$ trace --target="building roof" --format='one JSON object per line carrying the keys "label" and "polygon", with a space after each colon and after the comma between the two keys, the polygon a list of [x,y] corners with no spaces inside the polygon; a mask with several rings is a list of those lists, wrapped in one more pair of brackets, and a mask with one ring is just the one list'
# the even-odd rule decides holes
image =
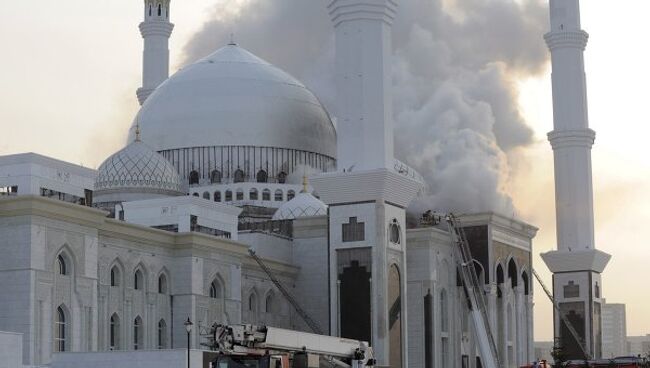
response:
{"label": "building roof", "polygon": [[327,205],[311,194],[304,191],[296,195],[296,197],[282,205],[276,212],[273,217],[273,220],[293,220],[297,218],[317,216],[323,216],[327,215]]}
{"label": "building roof", "polygon": [[155,151],[183,148],[223,146],[252,146],[297,149],[336,157],[336,131],[328,114],[314,94],[295,78],[237,45],[232,44],[221,48],[212,54],[180,70],[157,88],[142,107],[136,119],[142,129],[142,137]]}
{"label": "building roof", "polygon": [[159,193],[168,193],[172,195],[182,194],[180,178],[172,164],[146,144],[137,139],[108,158],[100,165],[95,183],[95,190],[98,194],[104,191],[115,191],[136,189],[147,191],[155,191]]}

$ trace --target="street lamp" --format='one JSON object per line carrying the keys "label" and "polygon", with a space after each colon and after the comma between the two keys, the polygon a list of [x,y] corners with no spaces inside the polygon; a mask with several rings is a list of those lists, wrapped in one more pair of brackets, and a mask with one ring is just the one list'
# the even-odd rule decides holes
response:
{"label": "street lamp", "polygon": [[193,324],[190,319],[189,316],[187,320],[184,324],[185,328],[187,332],[187,368],[190,368],[190,336],[192,329]]}

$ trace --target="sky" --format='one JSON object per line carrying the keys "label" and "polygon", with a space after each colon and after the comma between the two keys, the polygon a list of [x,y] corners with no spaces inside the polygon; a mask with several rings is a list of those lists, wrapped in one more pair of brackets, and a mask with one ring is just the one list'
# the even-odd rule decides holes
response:
{"label": "sky", "polygon": [[[131,0],[69,0],[54,2],[38,0],[0,1],[0,46],[0,154],[35,152],[95,168],[110,154],[123,147],[128,129],[138,109],[135,91],[140,86],[142,42],[137,26],[141,20],[143,2]],[[650,13],[650,2],[643,0],[619,0],[614,8],[611,2],[582,0],[582,26],[591,36],[585,55],[588,90],[590,126],[598,133],[592,156],[595,197],[596,247],[614,256],[603,276],[603,294],[610,303],[627,303],[628,335],[650,334],[650,297],[643,272],[650,262],[649,242],[641,235],[650,218],[650,146],[646,143],[650,128],[646,110],[647,87],[650,83],[650,52],[646,45],[646,15]],[[493,94],[512,99],[512,111],[494,114],[496,127],[504,120],[513,119],[512,127],[530,129],[520,143],[503,148],[503,142],[479,152],[496,153],[486,165],[495,165],[499,171],[495,190],[503,192],[516,216],[540,228],[534,243],[534,266],[550,286],[550,274],[537,254],[554,249],[555,238],[552,152],[545,136],[553,127],[548,57],[535,54],[544,46],[541,32],[538,38],[524,39],[512,47],[525,48],[532,42],[530,52],[520,54],[538,56],[530,61],[511,50],[512,56],[500,59],[500,67],[492,70],[499,79],[493,86],[506,88]],[[176,26],[170,42],[172,73],[184,64],[216,47],[227,33],[241,34],[241,44],[300,77],[309,87],[322,92],[324,100],[328,100],[327,91],[313,70],[302,71],[294,59],[274,54],[272,48],[256,44],[270,44],[275,48],[305,49],[309,46],[281,37],[272,43],[265,40],[269,33],[246,33],[241,27],[252,19],[246,12],[252,0],[173,0],[171,17]],[[398,59],[409,65],[396,77],[401,97],[420,87],[413,84],[416,58],[423,58],[434,72],[448,72],[448,68],[435,66],[439,52],[417,53],[427,34],[410,32],[408,40],[414,44],[400,46]],[[551,305],[537,286],[535,300],[535,340],[550,340],[552,335]],[[481,19],[479,15],[463,12],[462,3],[467,7],[473,0],[444,0],[443,10],[452,18]],[[451,86],[462,86],[461,93],[470,94],[485,80],[476,80],[470,89],[460,83],[484,74],[454,71]],[[464,38],[481,40],[480,27],[458,27]],[[398,122],[417,124],[419,115],[404,106],[400,111],[412,112],[396,117]],[[431,171],[432,178],[445,171],[453,166],[436,166]],[[415,164],[426,169],[440,161],[423,161]],[[415,160],[421,152],[402,151],[404,155]],[[484,160],[476,154],[463,156],[467,160]],[[507,42],[487,32],[495,44]],[[437,87],[427,92],[436,97],[443,88]],[[497,142],[501,136],[493,126],[492,138]],[[438,193],[431,201],[439,201],[445,193]],[[461,41],[454,40],[447,46],[453,48]],[[431,76],[432,85],[438,86],[436,76]],[[476,118],[476,111],[469,111],[468,116]],[[215,22],[221,24],[221,28],[210,28]],[[442,112],[433,108],[428,113],[437,114]],[[516,0],[497,0],[506,4]],[[491,9],[480,8],[486,15]],[[400,99],[396,104],[409,105]],[[476,200],[483,200],[479,191]]]}

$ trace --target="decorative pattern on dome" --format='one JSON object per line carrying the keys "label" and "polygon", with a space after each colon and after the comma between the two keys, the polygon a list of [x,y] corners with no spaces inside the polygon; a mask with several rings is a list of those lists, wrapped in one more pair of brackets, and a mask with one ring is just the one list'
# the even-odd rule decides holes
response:
{"label": "decorative pattern on dome", "polygon": [[159,154],[145,144],[140,141],[136,140],[104,161],[99,168],[95,184],[95,191],[134,188],[160,190],[181,192],[181,185],[179,176],[172,164]]}
{"label": "decorative pattern on dome", "polygon": [[276,212],[273,217],[273,220],[292,220],[298,218],[316,216],[322,216],[327,215],[327,205],[309,193],[303,191],[290,201],[282,205]]}

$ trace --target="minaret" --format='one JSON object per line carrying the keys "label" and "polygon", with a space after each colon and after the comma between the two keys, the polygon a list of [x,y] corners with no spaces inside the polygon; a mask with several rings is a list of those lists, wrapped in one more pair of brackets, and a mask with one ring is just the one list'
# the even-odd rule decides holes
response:
{"label": "minaret", "polygon": [[313,177],[311,182],[323,201],[329,205],[330,299],[330,331],[332,335],[368,341],[372,345],[379,366],[396,368],[407,367],[406,299],[405,210],[420,189],[422,184],[409,176],[403,166],[397,171],[393,151],[392,98],[391,85],[391,27],[397,11],[397,3],[392,0],[332,0],[328,8],[335,30],[336,48],[336,73],[339,117],[337,129],[338,151],[338,171]]}
{"label": "minaret", "polygon": [[169,53],[168,42],[174,26],[170,21],[170,0],[144,0],[144,20],[139,26],[140,31],[144,40],[143,63],[143,76],[142,87],[137,90],[137,96],[141,106],[153,91],[164,81],[169,77]]}
{"label": "minaret", "polygon": [[[601,354],[602,337],[601,326],[601,276],[611,256],[595,249],[591,149],[595,139],[595,132],[589,128],[584,61],[584,53],[589,35],[581,29],[580,20],[579,0],[550,0],[550,15],[551,31],[544,36],[552,56],[552,74],[554,130],[547,135],[554,151],[557,240],[557,250],[542,254],[542,258],[553,273],[554,296],[563,312],[569,319],[581,337],[588,354],[598,358]],[[584,359],[584,354],[556,313],[554,319],[555,337],[559,339],[570,359]]]}

